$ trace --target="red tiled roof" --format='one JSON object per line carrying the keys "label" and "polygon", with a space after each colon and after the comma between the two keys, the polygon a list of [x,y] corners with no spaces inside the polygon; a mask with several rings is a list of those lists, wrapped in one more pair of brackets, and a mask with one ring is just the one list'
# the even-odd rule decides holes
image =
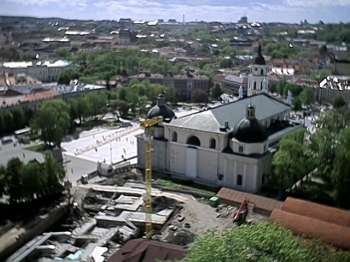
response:
{"label": "red tiled roof", "polygon": [[260,196],[242,192],[234,190],[227,188],[221,188],[217,195],[221,200],[223,200],[237,204],[240,204],[246,197],[252,205],[253,204],[254,204],[254,208],[262,210],[266,212],[271,213],[273,209],[278,209],[282,206],[283,202],[268,198]]}
{"label": "red tiled roof", "polygon": [[31,103],[37,101],[45,100],[46,99],[53,98],[59,95],[59,92],[56,90],[48,90],[50,91],[45,91],[31,94],[18,96],[12,97],[8,97],[1,99],[0,100],[0,107],[16,106],[22,103]]}
{"label": "red tiled roof", "polygon": [[326,222],[335,224],[340,226],[349,227],[350,229],[350,212],[336,208],[310,202],[294,198],[288,197],[282,206],[281,210],[288,212],[320,220]]}
{"label": "red tiled roof", "polygon": [[109,258],[108,262],[149,262],[169,260],[170,261],[180,260],[186,256],[187,250],[183,247],[167,243],[146,239],[141,238],[128,241],[120,250]]}
{"label": "red tiled roof", "polygon": [[306,237],[312,238],[316,238],[333,245],[345,249],[350,249],[350,228],[344,227],[329,223],[316,219],[287,212],[283,211],[284,210],[274,209],[269,218],[269,222],[278,222],[284,227],[291,230],[294,234],[298,235],[302,235]]}

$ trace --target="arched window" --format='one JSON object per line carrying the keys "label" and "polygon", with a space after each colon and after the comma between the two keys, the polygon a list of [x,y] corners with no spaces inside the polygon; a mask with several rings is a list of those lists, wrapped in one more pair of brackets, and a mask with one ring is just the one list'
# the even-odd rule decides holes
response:
{"label": "arched window", "polygon": [[177,142],[177,138],[178,140],[177,136],[177,132],[173,132],[172,136],[172,140],[173,142]]}
{"label": "arched window", "polygon": [[216,147],[216,140],[214,138],[210,138],[210,148],[215,149]]}
{"label": "arched window", "polygon": [[191,145],[200,146],[200,139],[199,141],[198,137],[194,136],[190,136],[187,140],[187,144]]}
{"label": "arched window", "polygon": [[261,69],[261,75],[265,75],[262,73],[264,73],[263,69]]}

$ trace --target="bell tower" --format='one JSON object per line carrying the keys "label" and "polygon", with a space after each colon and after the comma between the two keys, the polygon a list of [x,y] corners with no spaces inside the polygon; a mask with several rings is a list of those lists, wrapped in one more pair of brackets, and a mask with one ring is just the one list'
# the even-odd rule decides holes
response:
{"label": "bell tower", "polygon": [[263,90],[263,85],[264,81],[267,77],[267,67],[266,62],[262,54],[261,48],[261,44],[259,43],[257,56],[255,59],[254,64],[250,65],[250,73],[248,76],[248,82],[247,95],[250,96],[254,94],[259,93]]}

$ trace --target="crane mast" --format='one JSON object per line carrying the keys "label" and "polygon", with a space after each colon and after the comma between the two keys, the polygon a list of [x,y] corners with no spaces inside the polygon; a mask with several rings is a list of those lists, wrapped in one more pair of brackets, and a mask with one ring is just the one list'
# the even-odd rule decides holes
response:
{"label": "crane mast", "polygon": [[162,117],[153,117],[155,118],[143,120],[141,123],[145,130],[144,138],[145,144],[145,176],[146,194],[146,198],[145,205],[146,213],[145,236],[149,235],[152,229],[152,217],[151,219],[152,211],[152,199],[151,195],[152,185],[152,142],[153,138],[152,133],[152,127],[157,124],[162,123],[163,119]]}

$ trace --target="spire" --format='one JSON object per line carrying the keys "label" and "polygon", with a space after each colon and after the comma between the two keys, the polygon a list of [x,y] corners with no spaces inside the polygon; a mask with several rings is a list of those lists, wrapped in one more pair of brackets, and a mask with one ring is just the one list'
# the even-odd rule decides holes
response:
{"label": "spire", "polygon": [[261,56],[262,56],[261,45],[260,41],[259,43],[258,50],[258,55]]}

